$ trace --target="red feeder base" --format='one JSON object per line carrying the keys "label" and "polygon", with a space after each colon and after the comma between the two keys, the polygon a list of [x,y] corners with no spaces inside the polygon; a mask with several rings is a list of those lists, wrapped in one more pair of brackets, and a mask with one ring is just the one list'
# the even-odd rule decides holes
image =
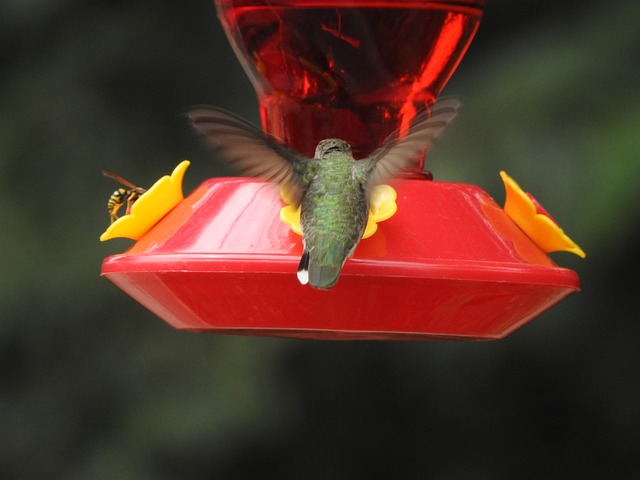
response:
{"label": "red feeder base", "polygon": [[379,339],[396,340],[461,339],[499,339],[511,333],[579,289],[577,273],[557,266],[514,224],[486,192],[472,185],[415,180],[396,180],[398,212],[380,225],[374,236],[361,241],[353,257],[346,262],[337,286],[328,291],[318,291],[299,284],[295,273],[302,250],[301,239],[279,220],[279,211],[283,205],[273,185],[254,179],[220,178],[204,182],[125,253],[104,260],[101,273],[145,307],[176,328],[189,331],[327,339]]}

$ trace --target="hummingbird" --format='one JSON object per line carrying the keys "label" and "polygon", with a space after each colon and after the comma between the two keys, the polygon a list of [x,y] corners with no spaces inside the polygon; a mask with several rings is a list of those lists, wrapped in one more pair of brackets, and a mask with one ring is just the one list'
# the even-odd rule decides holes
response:
{"label": "hummingbird", "polygon": [[301,227],[303,239],[303,251],[296,276],[302,285],[308,284],[315,289],[328,290],[337,283],[344,263],[353,253],[362,237],[367,223],[371,189],[416,164],[418,155],[439,137],[457,113],[460,103],[456,98],[448,98],[417,114],[404,136],[397,131],[388,136],[381,146],[364,159],[354,160],[350,144],[338,138],[324,139],[317,144],[313,158],[307,157],[251,123],[232,113],[216,107],[204,106],[195,107],[187,113],[193,126],[203,136],[208,144],[241,175],[264,178],[280,185],[291,196],[294,205],[301,205]]}

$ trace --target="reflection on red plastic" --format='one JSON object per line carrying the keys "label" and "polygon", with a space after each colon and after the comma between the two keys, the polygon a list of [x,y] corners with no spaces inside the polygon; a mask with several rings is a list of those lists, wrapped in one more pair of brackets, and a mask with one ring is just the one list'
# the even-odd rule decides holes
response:
{"label": "reflection on red plastic", "polygon": [[263,0],[216,0],[220,19],[238,56],[257,92],[264,129],[307,156],[312,156],[318,142],[326,138],[340,138],[349,142],[356,158],[363,158],[379,146],[394,130],[406,128],[417,112],[433,103],[462,58],[479,25],[485,0],[406,0],[283,0],[268,3]]}
{"label": "reflection on red plastic", "polygon": [[302,249],[301,239],[278,219],[282,204],[275,186],[258,180],[227,178],[207,180],[125,253],[107,258],[102,265],[102,274],[151,311],[176,328],[193,331],[329,339],[386,339],[403,340],[444,338],[467,339],[494,339],[504,337],[579,289],[579,280],[575,272],[557,266],[519,229],[484,191],[472,185],[412,180],[396,180],[398,213],[380,225],[376,234],[360,243],[353,257],[347,261],[337,286],[328,291],[317,291],[299,284],[295,274]]}

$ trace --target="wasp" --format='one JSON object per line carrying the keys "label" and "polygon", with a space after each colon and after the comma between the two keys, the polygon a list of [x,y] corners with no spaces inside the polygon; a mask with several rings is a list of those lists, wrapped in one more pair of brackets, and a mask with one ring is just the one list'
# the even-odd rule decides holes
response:
{"label": "wasp", "polygon": [[124,203],[126,203],[126,214],[129,214],[133,204],[146,190],[133,184],[122,177],[107,170],[102,170],[102,174],[115,180],[129,189],[126,189],[121,187],[114,191],[107,203],[107,208],[109,212],[111,223],[118,219],[118,212]]}

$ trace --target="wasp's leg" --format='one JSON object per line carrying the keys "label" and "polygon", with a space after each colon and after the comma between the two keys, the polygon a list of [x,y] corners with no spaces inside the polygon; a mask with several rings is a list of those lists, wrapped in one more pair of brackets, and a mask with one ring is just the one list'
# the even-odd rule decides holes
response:
{"label": "wasp's leg", "polygon": [[116,207],[110,211],[110,222],[111,224],[115,222],[119,217],[118,218],[117,212],[118,208]]}
{"label": "wasp's leg", "polygon": [[126,216],[127,215],[129,215],[131,211],[131,208],[133,204],[137,199],[139,195],[138,196],[138,192],[132,191],[127,198]]}

